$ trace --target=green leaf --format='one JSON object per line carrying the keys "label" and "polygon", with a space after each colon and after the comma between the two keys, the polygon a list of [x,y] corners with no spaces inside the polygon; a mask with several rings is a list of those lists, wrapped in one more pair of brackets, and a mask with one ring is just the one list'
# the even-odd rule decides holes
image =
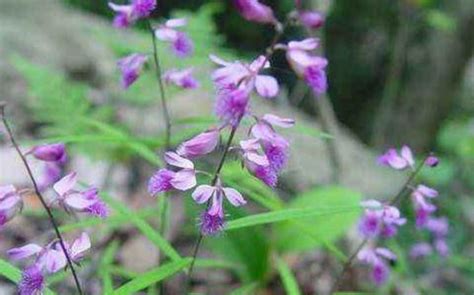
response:
{"label": "green leaf", "polygon": [[264,213],[256,214],[233,220],[228,222],[226,227],[226,231],[229,231],[246,227],[254,226],[264,224],[286,221],[293,219],[296,219],[312,217],[345,213],[349,212],[358,211],[360,207],[358,206],[341,206],[339,207],[317,207],[302,209],[287,209]]}
{"label": "green leaf", "polygon": [[348,211],[335,214],[308,217],[298,219],[298,222],[288,222],[276,224],[275,232],[279,233],[275,236],[277,248],[281,251],[292,251],[296,252],[310,250],[322,245],[327,245],[345,233],[347,229],[354,225],[360,214],[360,209],[356,209],[359,205],[361,198],[360,194],[342,187],[332,186],[327,187],[318,188],[296,197],[293,201],[287,205],[291,208],[315,208],[319,207],[330,208],[353,207],[354,209]]}
{"label": "green leaf", "polygon": [[[217,254],[225,260],[239,267],[236,270],[241,280],[245,283],[258,281],[263,282],[268,274],[269,268],[269,263],[270,247],[262,229],[258,227],[249,227],[236,231],[229,231],[220,236],[206,238],[205,243]],[[244,209],[236,208],[230,206],[226,206],[225,212],[232,216],[241,217],[246,215]]]}
{"label": "green leaf", "polygon": [[104,294],[111,294],[113,291],[113,280],[110,271],[110,266],[114,263],[114,258],[119,246],[118,241],[115,241],[108,245],[103,254],[100,264],[100,268],[99,272],[102,279],[103,291]]}
{"label": "green leaf", "polygon": [[250,283],[245,285],[244,285],[241,287],[232,291],[229,295],[250,295],[255,294],[254,290],[258,287],[258,284],[256,283]]}
{"label": "green leaf", "polygon": [[287,295],[300,295],[301,293],[299,289],[298,284],[291,270],[283,259],[279,258],[277,258],[277,269],[281,278]]}
{"label": "green leaf", "polygon": [[125,205],[109,196],[108,194],[102,193],[101,195],[104,200],[113,208],[118,212],[127,217],[128,217],[130,222],[136,226],[140,231],[144,235],[160,249],[169,257],[174,261],[178,261],[183,260],[179,254],[171,245],[168,241],[161,236],[158,232],[153,229],[148,222],[143,219],[137,214],[129,210]]}
{"label": "green leaf", "polygon": [[187,258],[165,264],[164,264],[152,270],[142,274],[136,278],[126,283],[112,293],[112,294],[117,295],[125,295],[134,294],[139,291],[146,288],[151,285],[159,282],[171,276],[185,268],[191,263],[191,258]]}

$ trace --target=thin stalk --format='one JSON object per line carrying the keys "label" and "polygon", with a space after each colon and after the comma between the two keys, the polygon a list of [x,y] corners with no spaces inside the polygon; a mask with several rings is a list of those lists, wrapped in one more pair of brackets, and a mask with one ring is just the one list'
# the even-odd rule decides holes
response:
{"label": "thin stalk", "polygon": [[[153,57],[155,68],[155,72],[158,82],[161,104],[165,126],[165,151],[169,151],[171,144],[171,119],[166,100],[165,90],[162,77],[162,71],[158,55],[157,44],[155,34],[150,20],[147,20],[148,27],[150,32],[152,41],[153,49]],[[160,226],[159,230],[161,235],[165,237],[167,225],[166,219],[167,219],[168,204],[167,193],[164,197],[159,203],[160,207]],[[160,283],[160,294],[164,294],[164,287],[163,283]],[[161,254],[158,263],[160,265],[162,260],[162,256]]]}
{"label": "thin stalk", "polygon": [[62,250],[67,260],[67,263],[71,271],[79,294],[83,294],[78,277],[71,259],[66,248],[64,240],[59,230],[58,224],[55,219],[50,209],[40,191],[38,187],[37,182],[34,176],[26,158],[20,149],[18,143],[17,143],[12,130],[6,118],[5,113],[5,103],[0,102],[0,114],[1,118],[11,142],[14,148],[21,159],[32,184],[33,184],[34,190],[48,216],[50,222],[52,226],[59,241]]}
{"label": "thin stalk", "polygon": [[157,78],[159,86],[160,96],[165,127],[165,149],[168,150],[170,149],[171,131],[171,121],[169,112],[166,100],[165,92],[162,77],[162,72],[160,62],[158,56],[157,44],[155,34],[152,26],[150,21],[148,19],[148,27],[151,35],[153,47],[153,58],[155,67],[155,71]]}
{"label": "thin stalk", "polygon": [[[345,263],[341,272],[334,283],[330,293],[331,294],[337,291],[340,284],[344,276],[351,266],[355,258],[360,251],[365,245],[368,241],[368,238],[365,238],[348,259]],[[392,199],[389,203],[391,205],[395,205],[403,197],[406,190],[410,185],[411,183],[419,173],[425,164],[426,158],[427,160],[428,154],[419,164],[416,168],[410,175],[405,182],[402,187],[399,191]]]}
{"label": "thin stalk", "polygon": [[[223,167],[229,151],[233,140],[235,136],[238,126],[232,128],[231,132],[227,141],[224,152],[222,155],[211,182],[211,186],[215,186],[219,178],[220,173]],[[191,264],[190,264],[186,281],[185,286],[186,292],[188,291],[191,278],[197,256],[204,237],[201,231],[194,247]]]}

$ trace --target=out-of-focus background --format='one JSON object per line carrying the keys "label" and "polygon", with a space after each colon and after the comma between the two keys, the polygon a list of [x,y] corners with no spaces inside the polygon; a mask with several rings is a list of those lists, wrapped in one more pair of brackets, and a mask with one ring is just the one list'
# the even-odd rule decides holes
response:
{"label": "out-of-focus background", "polygon": [[[303,2],[306,8],[319,10],[326,14],[326,24],[314,34],[321,39],[321,51],[329,60],[328,72],[329,90],[326,96],[316,99],[288,68],[282,52],[272,58],[272,72],[283,85],[280,95],[273,101],[255,100],[253,107],[257,112],[271,111],[284,116],[295,117],[305,134],[286,132],[293,145],[290,165],[278,188],[280,194],[290,201],[294,194],[337,183],[359,193],[365,198],[387,199],[398,190],[405,176],[376,165],[374,158],[388,147],[409,144],[420,158],[423,153],[434,151],[442,159],[438,168],[423,172],[422,180],[440,191],[438,214],[449,217],[450,229],[448,243],[452,254],[445,258],[433,256],[414,263],[405,256],[396,268],[392,283],[380,292],[405,294],[469,294],[474,292],[474,94],[474,0],[313,0]],[[72,155],[70,168],[78,171],[85,182],[97,185],[137,210],[156,203],[146,194],[146,181],[156,167],[148,151],[158,146],[162,127],[156,82],[150,69],[127,91],[120,90],[116,59],[133,52],[151,52],[149,34],[144,26],[123,31],[111,27],[112,13],[104,0],[0,0],[0,99],[8,102],[7,112],[17,135],[26,148],[41,139],[67,141]],[[189,26],[185,29],[195,43],[195,56],[177,61],[162,44],[159,49],[164,67],[193,66],[202,85],[198,91],[168,90],[171,112],[175,122],[176,142],[206,128],[210,122],[214,96],[209,74],[212,66],[208,59],[210,52],[229,59],[250,59],[263,52],[274,34],[271,27],[247,22],[239,16],[229,1],[159,0],[154,17],[157,22],[176,15],[189,18]],[[115,239],[120,246],[114,258],[123,269],[116,270],[116,283],[155,266],[159,254],[154,244],[127,224],[117,231],[104,233],[97,238],[99,247],[95,255],[100,259],[105,243]],[[312,251],[295,251],[300,255],[290,254],[289,261],[304,294],[325,294],[341,263],[316,246]],[[42,239],[49,228],[34,198],[28,198],[26,213],[0,232],[0,257],[5,258],[5,250],[26,241]],[[273,272],[264,270],[268,261],[258,261],[272,249],[265,240],[250,241],[242,234],[242,244],[234,245],[234,255],[241,255],[249,261],[246,281],[256,277],[266,282],[261,294],[284,294],[281,284]],[[188,207],[181,197],[172,198],[172,208],[169,238],[179,250],[190,254],[196,232],[194,216],[186,213]],[[195,290],[207,294],[225,294],[241,285],[232,272],[205,268],[196,272]],[[23,169],[12,149],[1,136],[0,157],[0,185],[13,183],[21,188],[28,185]],[[368,290],[363,270],[355,269],[344,283],[346,290]],[[420,238],[420,233],[408,228],[403,230],[395,245],[400,249],[407,249]],[[281,18],[294,8],[294,0],[265,1]],[[337,246],[345,252],[349,251],[354,233],[353,227],[343,239],[338,239]],[[284,40],[305,38],[307,32],[294,28],[285,32]],[[90,289],[100,293],[102,281],[90,273]],[[203,256],[211,256],[231,245],[220,245],[220,251],[211,246],[203,250]],[[0,294],[13,293],[13,285],[6,282],[0,283]],[[171,295],[179,285],[179,279],[166,284]],[[143,218],[156,218],[157,212],[143,210]],[[141,139],[139,145],[132,141],[131,136]],[[111,133],[106,127],[111,125],[118,129]],[[411,204],[404,202],[407,213]],[[42,166],[34,169],[40,174]]]}

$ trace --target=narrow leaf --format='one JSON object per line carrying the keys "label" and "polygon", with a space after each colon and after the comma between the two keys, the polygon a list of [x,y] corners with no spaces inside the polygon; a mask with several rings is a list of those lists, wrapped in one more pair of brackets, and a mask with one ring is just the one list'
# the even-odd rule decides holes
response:
{"label": "narrow leaf", "polygon": [[181,260],[164,264],[150,271],[145,273],[123,285],[118,289],[113,292],[114,295],[125,295],[134,294],[139,291],[153,284],[155,284],[173,275],[186,267],[191,263],[191,259],[187,258]]}
{"label": "narrow leaf", "polygon": [[298,284],[291,270],[288,266],[285,261],[284,262],[281,258],[277,258],[277,268],[283,283],[286,293],[286,294],[291,295],[300,295],[301,293],[299,289]]}

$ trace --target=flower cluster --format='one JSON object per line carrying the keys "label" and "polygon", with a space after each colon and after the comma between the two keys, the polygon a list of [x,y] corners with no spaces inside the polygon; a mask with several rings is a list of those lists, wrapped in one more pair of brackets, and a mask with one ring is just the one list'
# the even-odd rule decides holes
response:
{"label": "flower cluster", "polygon": [[[192,197],[196,203],[208,206],[201,215],[200,228],[203,235],[212,235],[221,231],[225,226],[224,200],[237,207],[246,204],[246,200],[236,189],[224,186],[219,173],[228,151],[234,152],[239,156],[243,166],[255,177],[272,188],[277,185],[279,175],[288,161],[290,142],[277,132],[277,128],[288,128],[294,125],[294,119],[283,118],[273,114],[266,114],[259,116],[251,111],[251,97],[253,93],[267,99],[277,97],[280,87],[276,78],[268,74],[270,67],[270,56],[277,49],[286,49],[288,60],[298,76],[302,77],[316,93],[323,93],[327,87],[325,68],[328,60],[310,53],[318,44],[317,39],[307,39],[299,42],[290,42],[286,45],[275,42],[267,50],[266,55],[257,56],[252,62],[228,61],[211,54],[209,59],[219,67],[210,74],[216,89],[215,114],[220,122],[220,126],[212,127],[179,145],[176,150],[165,154],[166,168],[159,169],[149,180],[148,191],[153,195],[173,190],[186,191],[193,188]],[[217,148],[221,134],[230,129],[230,137],[218,168],[214,175],[211,184],[196,185],[196,174],[202,172],[195,170],[193,161],[212,152]],[[238,11],[246,20],[275,26],[278,35],[285,29],[275,16],[271,8],[255,0],[239,0],[233,1]],[[171,43],[174,52],[180,57],[186,52],[178,49],[175,43],[182,35],[176,28],[185,25],[184,20],[169,20],[155,31],[157,39]],[[164,82],[186,88],[194,88],[196,83],[191,76],[191,69],[181,71],[175,70],[167,71],[164,76]],[[241,140],[237,146],[233,146],[232,140],[244,117],[254,120],[247,131],[248,137]],[[323,24],[323,19],[316,20],[316,12],[302,11],[300,24],[313,28],[318,28]]]}
{"label": "flower cluster", "polygon": [[[157,27],[152,29],[156,39],[170,44],[171,51],[179,58],[183,58],[189,56],[193,53],[194,44],[184,31],[177,30],[181,27],[185,27],[187,23],[186,19],[180,18],[178,19],[169,19]],[[156,0],[132,0],[130,4],[126,5],[119,5],[109,2],[109,7],[117,13],[114,22],[114,26],[118,28],[126,28],[131,26],[137,21],[141,19],[148,19],[153,11],[156,7]],[[148,54],[138,53],[132,53],[120,59],[116,64],[121,72],[121,84],[124,89],[129,88],[140,76],[145,64],[149,59]],[[192,68],[184,69],[170,69],[164,73],[164,81],[169,84],[173,84],[184,89],[198,88],[199,84],[192,74]]]}
{"label": "flower cluster", "polygon": [[[359,233],[367,240],[369,245],[360,251],[357,256],[360,261],[372,267],[372,279],[378,285],[383,284],[388,278],[390,271],[387,261],[392,261],[396,260],[396,256],[388,249],[375,246],[379,238],[391,238],[397,234],[398,227],[406,223],[406,219],[401,217],[400,210],[391,204],[397,201],[396,197],[390,204],[382,204],[381,202],[374,200],[365,201],[361,204],[365,211],[359,222]],[[445,239],[448,229],[447,219],[443,218],[435,218],[430,215],[437,209],[429,200],[437,197],[439,192],[423,184],[420,184],[415,187],[408,186],[407,188],[412,190],[411,197],[416,216],[415,224],[417,228],[430,230],[434,237],[434,246],[441,255],[447,255],[448,249]],[[399,152],[395,149],[391,148],[378,158],[378,164],[390,167],[396,170],[412,169],[412,176],[415,176],[424,165],[431,167],[437,166],[438,160],[434,155],[430,155],[417,169],[415,166],[415,160],[411,149],[407,146],[403,146]],[[432,248],[430,244],[423,242],[414,245],[411,250],[410,255],[414,257],[426,256],[432,252]]]}
{"label": "flower cluster", "polygon": [[[19,284],[19,294],[40,294],[45,286],[45,275],[57,272],[66,267],[67,263],[66,255],[63,251],[59,240],[54,240],[45,247],[34,244],[29,244],[22,247],[12,249],[8,251],[8,255],[11,260],[18,260],[33,256],[35,256],[35,260],[33,264],[26,267],[22,273],[22,278]],[[76,173],[72,173],[59,180],[55,177],[50,179],[50,182],[38,187],[40,189],[46,189],[52,186],[56,194],[52,197],[52,201],[50,205],[58,205],[63,208],[68,212],[72,211],[85,213],[89,215],[105,218],[108,214],[108,209],[104,202],[100,199],[96,188],[91,188],[81,191],[75,190],[77,179]],[[12,185],[5,186],[0,186],[0,226],[2,226],[20,212],[23,206],[22,194]],[[24,156],[32,155],[34,158],[47,164],[57,165],[61,165],[66,161],[67,157],[65,145],[61,143],[56,143],[32,147]],[[65,247],[69,256],[74,263],[78,263],[84,256],[84,252],[91,247],[89,236],[84,232],[80,237],[73,241],[71,245],[64,241]]]}
{"label": "flower cluster", "polygon": [[[25,245],[21,247],[9,249],[7,253],[11,260],[22,260],[30,257],[34,257],[34,261],[23,270],[21,279],[19,283],[19,294],[31,295],[32,294],[40,294],[45,287],[46,275],[53,274],[63,269],[67,266],[67,260],[59,241],[55,240],[44,247],[33,243]],[[86,251],[90,249],[91,245],[89,236],[84,232],[76,239],[71,244],[64,242],[68,255],[72,262],[78,264],[83,258]]]}

